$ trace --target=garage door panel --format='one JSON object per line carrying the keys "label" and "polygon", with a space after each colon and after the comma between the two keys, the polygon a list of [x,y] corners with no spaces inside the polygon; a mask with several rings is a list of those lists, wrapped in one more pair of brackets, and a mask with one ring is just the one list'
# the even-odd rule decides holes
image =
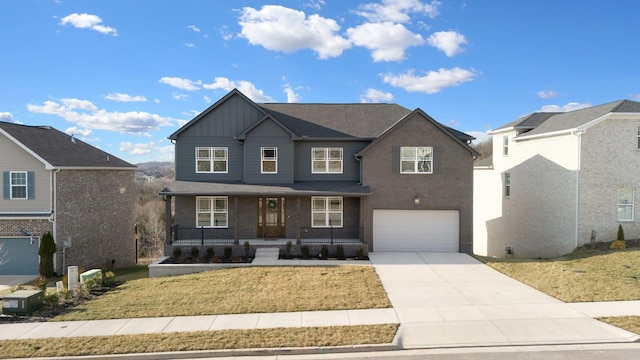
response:
{"label": "garage door panel", "polygon": [[37,275],[39,270],[38,242],[31,243],[30,238],[26,237],[18,238],[0,238],[0,246],[2,249],[0,252],[0,275]]}
{"label": "garage door panel", "polygon": [[373,229],[374,251],[422,251],[445,252],[459,252],[459,212],[455,210],[374,210]]}

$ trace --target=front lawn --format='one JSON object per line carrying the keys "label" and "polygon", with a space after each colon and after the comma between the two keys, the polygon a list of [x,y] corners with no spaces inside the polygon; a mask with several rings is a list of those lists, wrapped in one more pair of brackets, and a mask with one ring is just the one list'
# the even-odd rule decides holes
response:
{"label": "front lawn", "polygon": [[333,267],[310,266],[306,267],[254,267],[219,270],[179,276],[134,280],[128,281],[103,295],[53,319],[53,321],[86,320],[152,317],[256,313],[311,311],[353,309],[386,308],[392,306],[372,266],[337,266]]}
{"label": "front lawn", "polygon": [[605,251],[579,249],[569,255],[554,259],[500,259],[477,257],[482,261],[497,270],[515,279],[533,287],[564,302],[592,302],[607,301],[640,300],[640,249],[634,248],[625,250]]}

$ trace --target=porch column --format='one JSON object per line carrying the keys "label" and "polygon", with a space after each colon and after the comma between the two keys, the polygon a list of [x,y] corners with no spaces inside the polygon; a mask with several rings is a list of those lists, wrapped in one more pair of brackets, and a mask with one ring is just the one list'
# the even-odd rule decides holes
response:
{"label": "porch column", "polygon": [[239,200],[239,196],[235,196],[234,199],[234,205],[236,214],[235,219],[234,241],[234,244],[237,245],[239,244],[239,237],[240,219]]}
{"label": "porch column", "polygon": [[297,198],[296,196],[296,243],[297,245],[301,244],[301,238],[300,219],[301,203],[301,199],[299,195]]}
{"label": "porch column", "polygon": [[165,243],[166,245],[170,245],[172,236],[171,231],[171,212],[172,196],[166,194],[164,198],[165,204]]}

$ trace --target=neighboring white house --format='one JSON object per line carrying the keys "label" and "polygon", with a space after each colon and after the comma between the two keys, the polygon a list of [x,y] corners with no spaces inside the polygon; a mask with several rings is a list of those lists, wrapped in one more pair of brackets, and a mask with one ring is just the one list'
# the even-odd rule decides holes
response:
{"label": "neighboring white house", "polygon": [[474,170],[474,253],[483,256],[505,257],[509,247],[515,257],[550,257],[562,255],[590,242],[592,231],[596,233],[596,241],[616,240],[618,225],[622,224],[627,239],[640,237],[640,220],[635,205],[640,186],[640,102],[621,100],[614,102],[565,113],[533,113],[490,132],[493,137],[493,155],[491,160],[476,163]]}

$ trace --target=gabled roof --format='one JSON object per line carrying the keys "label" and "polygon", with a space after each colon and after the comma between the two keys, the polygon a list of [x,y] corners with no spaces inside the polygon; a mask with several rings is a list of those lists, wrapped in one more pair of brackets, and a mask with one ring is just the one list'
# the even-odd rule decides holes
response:
{"label": "gabled roof", "polygon": [[567,112],[537,112],[526,115],[516,120],[502,126],[490,132],[494,134],[505,130],[519,130],[519,136],[515,139],[521,139],[536,136],[544,136],[548,134],[560,133],[572,130],[588,127],[595,124],[594,122],[608,114],[617,113],[638,113],[640,116],[640,102],[625,100],[620,100],[604,104]]}
{"label": "gabled roof", "polygon": [[[415,114],[417,114],[424,118],[425,120],[430,122],[444,133],[450,137],[456,142],[468,150],[472,155],[476,156],[480,154],[466,142],[466,138],[461,138],[451,131],[452,129],[441,124],[419,108],[406,115],[386,130],[371,143],[355,155],[359,156],[363,155],[367,150],[373,147],[382,139],[394,131],[402,123]],[[466,134],[456,131],[457,133],[465,135],[471,139],[469,140],[475,139]]]}
{"label": "gabled roof", "polygon": [[127,162],[49,126],[30,126],[4,122],[0,122],[0,133],[4,135],[19,146],[44,163],[48,169],[58,168],[135,168],[135,166]]}

